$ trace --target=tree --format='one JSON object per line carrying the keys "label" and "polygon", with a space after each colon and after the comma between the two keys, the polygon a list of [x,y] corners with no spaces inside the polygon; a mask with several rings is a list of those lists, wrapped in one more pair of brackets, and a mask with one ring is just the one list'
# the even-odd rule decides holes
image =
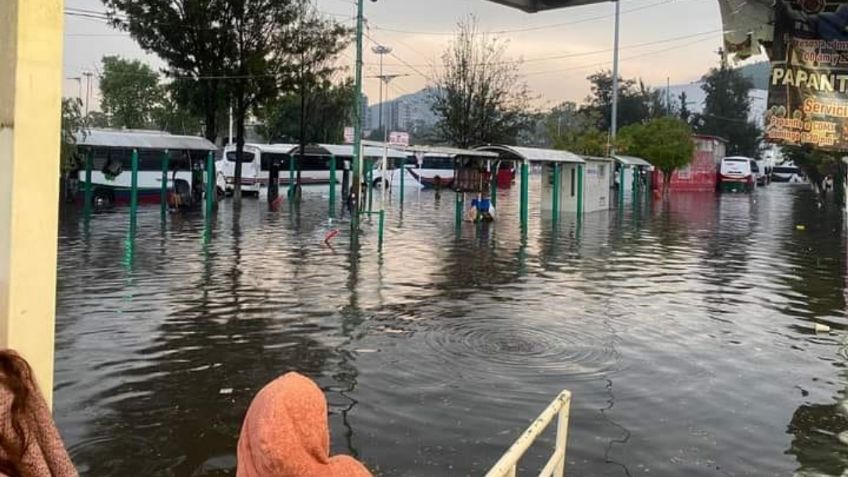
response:
{"label": "tree", "polygon": [[204,118],[205,137],[214,142],[217,138],[218,112],[227,107],[227,96],[224,90],[224,74],[232,49],[231,32],[228,20],[230,0],[103,0],[112,21],[113,25],[130,33],[144,50],[154,53],[168,64],[167,75],[179,82],[184,91],[190,90],[191,94],[176,95],[175,98],[185,109]]}
{"label": "tree", "polygon": [[[320,103],[328,98],[322,98],[321,93],[330,91],[329,77],[339,69],[334,62],[338,55],[349,43],[353,30],[334,21],[323,17],[310,2],[301,2],[298,14],[297,25],[290,53],[290,66],[294,69],[296,77],[295,86],[300,102],[299,115],[299,140],[301,160],[297,162],[297,187],[301,186],[301,165],[308,139],[307,125],[312,117],[310,113],[322,106],[327,106],[328,102]],[[353,101],[344,101],[335,105],[353,106]],[[348,84],[348,91],[353,98],[352,84]],[[345,113],[335,119],[347,118]],[[315,91],[323,86],[323,91]],[[313,90],[317,94],[311,98]],[[324,115],[323,120],[329,119]],[[312,105],[313,101],[319,104]]]}
{"label": "tree", "polygon": [[342,141],[345,124],[349,124],[353,106],[353,82],[348,78],[342,84],[336,85],[327,80],[311,87],[310,99],[307,103],[306,116],[312,119],[305,124],[305,129],[301,132],[301,99],[299,94],[289,93],[268,102],[256,110],[256,115],[261,124],[257,131],[270,142],[298,142],[302,139],[306,143],[333,143]]}
{"label": "tree", "polygon": [[549,137],[554,148],[581,154],[602,156],[606,154],[607,134],[600,131],[597,127],[601,113],[591,108],[578,108],[574,102],[565,102],[555,107],[547,116],[546,123]]}
{"label": "tree", "polygon": [[720,68],[712,68],[709,73],[702,78],[703,82],[702,88],[706,94],[705,105],[703,113],[696,115],[693,123],[697,132],[721,137],[728,140],[727,153],[752,157],[758,156],[762,132],[757,124],[749,121],[750,105],[749,91],[754,87],[751,80],[742,76],[738,71],[728,67],[724,62]]}
{"label": "tree", "polygon": [[436,127],[441,140],[456,146],[465,148],[487,143],[514,143],[518,134],[527,123],[527,111],[530,100],[528,86],[520,79],[519,70],[520,62],[509,60],[506,56],[506,43],[481,33],[475,17],[471,16],[458,23],[456,35],[442,57],[444,68],[435,76],[435,86],[432,90],[433,98],[433,110],[439,117]]}
{"label": "tree", "polygon": [[203,130],[203,125],[202,120],[199,115],[192,113],[189,109],[185,108],[181,102],[176,99],[177,92],[173,83],[161,87],[162,93],[159,104],[155,106],[151,114],[152,118],[152,122],[151,126],[163,131],[167,131],[173,134],[192,135],[202,134]]}
{"label": "tree", "polygon": [[82,106],[81,100],[76,98],[63,98],[62,102],[61,139],[61,148],[60,152],[61,164],[61,170],[63,174],[80,166],[76,147],[78,134],[85,136],[87,132],[85,120],[81,112]]}
{"label": "tree", "polygon": [[[824,181],[827,176],[834,178],[834,183],[841,182],[844,172],[839,155],[815,149],[808,146],[783,146],[783,152],[797,167],[801,169],[823,198],[825,195]],[[837,200],[839,199],[841,194],[837,194]]]}
{"label": "tree", "polygon": [[663,173],[663,195],[667,197],[672,173],[677,169],[691,163],[694,148],[694,144],[691,137],[692,132],[688,124],[677,118],[669,117],[660,117],[643,124],[633,124],[622,129],[621,133],[622,139],[627,145],[627,153],[643,157]]}
{"label": "tree", "polygon": [[681,92],[678,98],[680,105],[678,112],[678,116],[680,119],[688,124],[692,116],[692,112],[688,108],[688,99],[685,91],[681,91]]}
{"label": "tree", "polygon": [[162,94],[159,84],[159,75],[147,65],[137,60],[128,60],[115,56],[103,56],[102,61],[103,72],[100,78],[101,104],[101,111],[110,118],[110,126],[120,128],[146,128],[152,123],[152,114],[156,106],[161,102]]}
{"label": "tree", "polygon": [[[667,109],[663,103],[662,96],[660,92],[649,87],[641,80],[619,78],[618,111],[618,119],[617,123],[619,128],[632,124],[646,121],[651,118],[663,116]],[[611,130],[613,80],[612,74],[608,69],[591,75],[587,78],[591,84],[591,93],[586,99],[586,104],[582,109],[595,114],[596,120],[596,128],[601,131],[607,131]]]}

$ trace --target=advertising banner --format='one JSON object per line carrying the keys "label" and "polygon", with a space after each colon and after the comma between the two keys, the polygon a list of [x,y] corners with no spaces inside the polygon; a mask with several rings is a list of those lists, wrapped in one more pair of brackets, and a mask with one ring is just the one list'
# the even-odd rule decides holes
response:
{"label": "advertising banner", "polygon": [[775,26],[768,103],[765,120],[765,137],[767,141],[791,145],[804,145],[824,150],[848,151],[848,29],[848,0],[833,1],[817,0],[778,0],[775,7]]}

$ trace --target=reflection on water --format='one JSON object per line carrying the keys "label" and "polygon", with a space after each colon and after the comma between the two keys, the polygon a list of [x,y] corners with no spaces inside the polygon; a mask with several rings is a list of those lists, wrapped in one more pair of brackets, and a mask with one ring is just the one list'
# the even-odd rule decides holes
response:
{"label": "reflection on water", "polygon": [[[254,394],[268,381],[290,369],[311,375],[328,394],[334,451],[355,454],[381,475],[479,475],[491,465],[535,415],[564,387],[574,393],[567,469],[577,475],[689,475],[840,474],[848,468],[848,447],[838,437],[848,426],[844,351],[846,260],[841,212],[818,207],[805,187],[774,185],[753,195],[675,195],[672,203],[638,203],[621,212],[594,213],[579,221],[567,216],[554,223],[547,214],[533,213],[526,236],[518,226],[517,192],[499,194],[499,222],[454,228],[453,195],[409,191],[402,212],[393,198],[383,252],[376,248],[376,223],[366,222],[358,248],[349,246],[348,223],[327,221],[326,198],[314,191],[301,206],[270,213],[264,203],[247,201],[240,210],[225,202],[206,231],[202,215],[172,216],[162,225],[158,208],[141,209],[134,241],[126,242],[129,223],[124,211],[92,216],[88,223],[68,210],[61,228],[58,299],[56,409],[58,422],[80,472],[87,476],[165,475],[184,476],[232,475],[240,421]],[[528,468],[541,463],[552,443],[550,435],[524,461]],[[811,332],[813,322],[827,323],[836,331],[828,336]],[[331,247],[322,243],[327,231],[341,230]]]}

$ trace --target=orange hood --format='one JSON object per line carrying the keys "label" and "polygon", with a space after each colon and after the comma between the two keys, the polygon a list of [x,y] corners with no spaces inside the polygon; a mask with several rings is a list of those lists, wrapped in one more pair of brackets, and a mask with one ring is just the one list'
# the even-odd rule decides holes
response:
{"label": "orange hood", "polygon": [[289,373],[266,385],[254,399],[245,418],[238,444],[238,462],[237,477],[372,477],[371,473],[359,462],[348,456],[329,457],[329,433],[326,401],[322,392],[313,381],[297,373]]}

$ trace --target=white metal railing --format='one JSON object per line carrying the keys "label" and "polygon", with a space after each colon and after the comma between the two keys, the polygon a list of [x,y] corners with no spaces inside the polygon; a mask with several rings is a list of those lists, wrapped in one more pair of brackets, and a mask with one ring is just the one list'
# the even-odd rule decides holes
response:
{"label": "white metal railing", "polygon": [[518,462],[529,448],[548,426],[555,416],[558,416],[556,443],[554,453],[543,468],[538,477],[563,477],[566,458],[566,448],[571,398],[570,391],[564,390],[557,397],[541,414],[517,440],[484,477],[516,477]]}

